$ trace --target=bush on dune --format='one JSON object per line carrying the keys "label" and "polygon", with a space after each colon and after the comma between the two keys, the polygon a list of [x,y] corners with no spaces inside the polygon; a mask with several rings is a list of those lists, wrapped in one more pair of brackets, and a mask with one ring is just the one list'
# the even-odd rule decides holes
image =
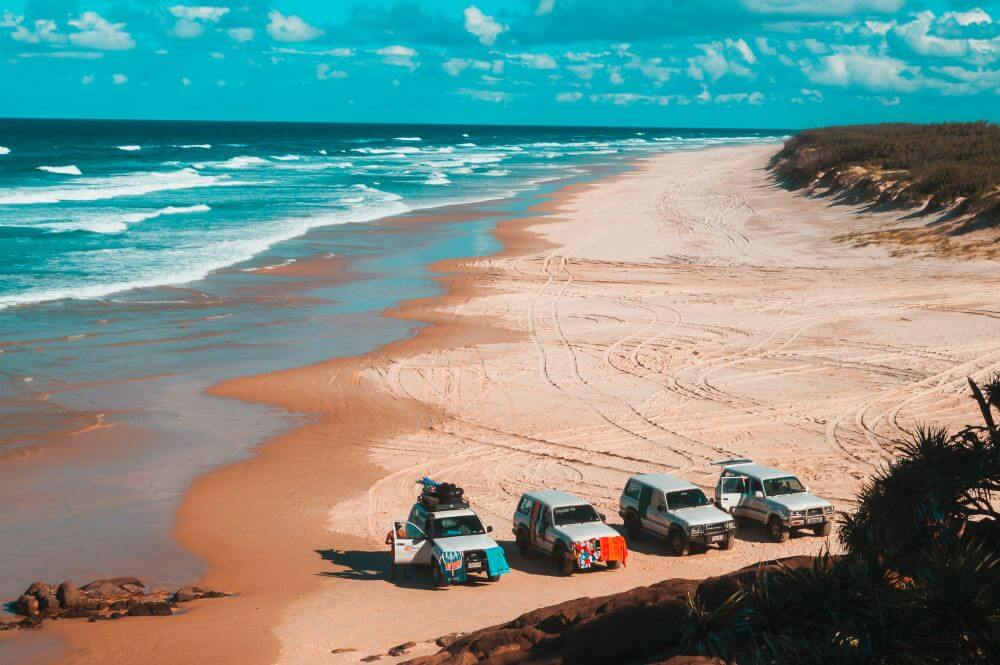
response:
{"label": "bush on dune", "polygon": [[844,518],[839,538],[847,551],[843,557],[820,556],[812,566],[758,575],[720,606],[708,608],[692,599],[685,619],[687,644],[704,655],[739,663],[872,663],[899,664],[1000,662],[1000,516],[992,502],[1000,488],[1000,435],[994,421],[994,412],[1000,413],[1000,379],[998,375],[981,388],[969,380],[984,418],[984,426],[969,426],[953,436],[939,430],[921,429],[898,452],[898,457],[867,483],[860,494],[856,510]]}
{"label": "bush on dune", "polygon": [[[843,175],[859,169],[875,178],[891,183],[892,200],[899,205],[916,206],[927,202],[927,211],[943,210],[960,202],[957,213],[1000,223],[1000,125],[984,122],[966,123],[857,125],[806,130],[791,137],[772,161],[772,167],[780,178],[795,188],[808,187],[829,174]],[[850,178],[842,177],[842,182],[850,182]]]}

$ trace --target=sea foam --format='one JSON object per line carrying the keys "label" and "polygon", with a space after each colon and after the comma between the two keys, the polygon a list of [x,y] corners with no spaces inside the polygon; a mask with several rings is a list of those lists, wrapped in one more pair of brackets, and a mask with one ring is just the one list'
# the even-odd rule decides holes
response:
{"label": "sea foam", "polygon": [[141,146],[137,145],[120,145],[115,147],[119,150],[130,152],[137,151],[141,150]]}
{"label": "sea foam", "polygon": [[217,186],[231,186],[251,184],[245,182],[233,180],[226,176],[205,176],[192,169],[182,169],[174,172],[141,172],[104,178],[88,178],[75,181],[73,187],[29,187],[0,190],[0,205],[50,204],[65,201],[97,201],[129,196],[137,196],[155,192]]}
{"label": "sea foam", "polygon": [[6,155],[10,154],[11,150],[7,147],[4,146],[0,146],[0,155]]}
{"label": "sea foam", "polygon": [[65,175],[73,175],[78,176],[83,174],[76,165],[66,165],[64,166],[40,166],[36,169],[49,173]]}

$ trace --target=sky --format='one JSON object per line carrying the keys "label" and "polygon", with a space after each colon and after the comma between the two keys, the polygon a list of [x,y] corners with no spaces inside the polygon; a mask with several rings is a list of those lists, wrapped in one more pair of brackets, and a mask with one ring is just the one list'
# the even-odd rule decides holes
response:
{"label": "sky", "polygon": [[217,0],[208,5],[150,0],[0,0],[0,117],[173,119],[783,128],[884,121],[1000,120],[1000,0]]}

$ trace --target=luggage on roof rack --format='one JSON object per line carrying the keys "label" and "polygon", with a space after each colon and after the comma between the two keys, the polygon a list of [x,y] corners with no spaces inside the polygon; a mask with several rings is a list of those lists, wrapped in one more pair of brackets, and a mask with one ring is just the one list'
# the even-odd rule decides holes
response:
{"label": "luggage on roof rack", "polygon": [[464,489],[452,483],[436,483],[426,478],[419,482],[423,485],[420,497],[420,501],[427,509],[432,510],[464,509],[469,508],[469,503],[464,498]]}

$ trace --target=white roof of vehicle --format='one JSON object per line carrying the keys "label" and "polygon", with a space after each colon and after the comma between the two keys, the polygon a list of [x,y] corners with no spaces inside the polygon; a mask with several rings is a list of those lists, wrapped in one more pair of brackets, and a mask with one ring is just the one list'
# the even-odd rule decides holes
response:
{"label": "white roof of vehicle", "polygon": [[589,505],[588,502],[569,493],[557,490],[543,490],[525,493],[525,496],[538,501],[552,508],[581,505]]}
{"label": "white roof of vehicle", "polygon": [[724,467],[726,470],[744,475],[761,481],[770,479],[787,477],[795,475],[788,472],[754,463],[738,463],[736,464],[728,465]]}
{"label": "white roof of vehicle", "polygon": [[442,517],[476,515],[474,511],[470,509],[460,509],[438,510],[429,510],[422,504],[418,504],[430,515],[436,518]]}
{"label": "white roof of vehicle", "polygon": [[693,489],[699,489],[694,484],[666,473],[648,473],[633,476],[630,480],[636,480],[655,489],[665,492],[679,491]]}

